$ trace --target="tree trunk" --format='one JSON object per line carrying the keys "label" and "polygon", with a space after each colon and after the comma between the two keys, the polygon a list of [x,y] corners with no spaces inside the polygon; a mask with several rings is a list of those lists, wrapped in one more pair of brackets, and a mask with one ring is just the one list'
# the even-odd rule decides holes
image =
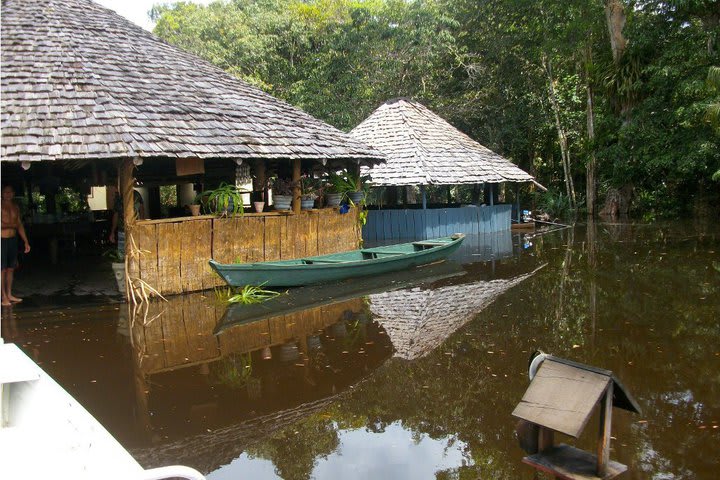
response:
{"label": "tree trunk", "polygon": [[543,55],[542,60],[543,67],[548,79],[548,95],[552,107],[560,146],[566,189],[571,209],[576,208],[576,197],[571,172],[571,164],[566,131],[562,125],[560,117],[560,106],[555,92],[551,61],[547,56]]}
{"label": "tree trunk", "polygon": [[623,34],[623,30],[626,23],[626,17],[622,0],[605,0],[605,4],[604,8],[614,62],[617,64],[622,57],[627,46],[627,40]]}
{"label": "tree trunk", "polygon": [[586,78],[587,100],[587,131],[588,141],[591,147],[588,162],[586,168],[586,204],[589,215],[595,215],[596,211],[597,198],[596,161],[594,141],[595,141],[594,120],[594,94],[591,81],[589,67],[592,57],[591,48],[588,44],[586,51]]}

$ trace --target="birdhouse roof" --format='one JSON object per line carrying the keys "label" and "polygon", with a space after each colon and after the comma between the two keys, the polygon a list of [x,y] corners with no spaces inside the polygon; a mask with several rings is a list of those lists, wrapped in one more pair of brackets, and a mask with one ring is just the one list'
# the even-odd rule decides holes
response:
{"label": "birdhouse roof", "polygon": [[602,398],[610,383],[613,382],[613,406],[640,414],[639,406],[622,384],[611,371],[601,369],[552,356],[548,356],[542,363],[521,401],[511,415],[576,438],[581,434],[595,407]]}

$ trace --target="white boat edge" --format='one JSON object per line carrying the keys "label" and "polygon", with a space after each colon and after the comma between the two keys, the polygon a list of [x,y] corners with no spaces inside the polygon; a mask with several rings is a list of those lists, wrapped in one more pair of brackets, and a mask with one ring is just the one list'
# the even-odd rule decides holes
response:
{"label": "white boat edge", "polygon": [[0,337],[0,479],[42,479],[47,478],[149,480],[176,478],[191,480],[205,480],[204,476],[193,468],[177,465],[145,470],[115,438],[76,400],[14,344],[2,342]]}

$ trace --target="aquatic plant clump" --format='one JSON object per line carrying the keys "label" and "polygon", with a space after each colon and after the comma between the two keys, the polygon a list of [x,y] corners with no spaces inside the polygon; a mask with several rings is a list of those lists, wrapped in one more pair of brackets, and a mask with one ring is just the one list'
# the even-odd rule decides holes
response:
{"label": "aquatic plant clump", "polygon": [[252,304],[261,303],[279,296],[284,293],[272,290],[264,289],[262,284],[258,286],[246,285],[243,287],[235,289],[230,287],[225,288],[215,289],[216,298],[224,303],[233,304],[237,303],[246,304]]}

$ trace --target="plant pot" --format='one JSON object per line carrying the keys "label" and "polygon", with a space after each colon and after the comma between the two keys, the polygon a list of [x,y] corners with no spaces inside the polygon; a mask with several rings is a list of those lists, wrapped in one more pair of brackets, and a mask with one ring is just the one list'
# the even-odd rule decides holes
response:
{"label": "plant pot", "polygon": [[254,209],[256,213],[262,213],[264,208],[265,202],[259,201],[255,201],[257,202],[253,202]]}
{"label": "plant pot", "polygon": [[360,191],[355,191],[357,192],[348,192],[348,198],[356,205],[360,204],[364,199],[364,192]]}
{"label": "plant pot", "polygon": [[292,195],[273,195],[273,202],[275,210],[291,210],[292,199]]}
{"label": "plant pot", "polygon": [[111,264],[119,292],[124,295],[126,293],[125,274],[125,262],[114,262]]}
{"label": "plant pot", "polygon": [[338,207],[340,204],[343,195],[339,193],[329,193],[325,194],[325,199],[326,207]]}
{"label": "plant pot", "polygon": [[314,208],[315,199],[313,198],[301,198],[301,209],[306,210]]}
{"label": "plant pot", "polygon": [[192,216],[199,216],[200,214],[200,207],[202,207],[198,204],[191,204],[190,206],[189,204],[189,209]]}

